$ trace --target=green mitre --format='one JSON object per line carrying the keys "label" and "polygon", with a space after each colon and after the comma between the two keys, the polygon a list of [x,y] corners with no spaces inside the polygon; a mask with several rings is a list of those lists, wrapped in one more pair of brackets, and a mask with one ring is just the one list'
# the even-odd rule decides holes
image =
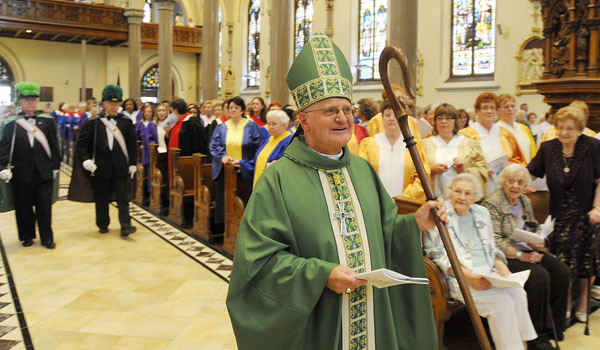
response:
{"label": "green mitre", "polygon": [[110,84],[106,86],[105,86],[103,90],[102,91],[102,102],[106,101],[121,102],[122,102],[122,98],[123,92],[120,86]]}
{"label": "green mitre", "polygon": [[29,97],[39,97],[40,87],[39,85],[33,82],[19,82],[15,87],[16,92],[15,105],[17,105],[18,100],[22,98]]}
{"label": "green mitre", "polygon": [[352,102],[352,74],[348,62],[339,48],[323,33],[317,32],[308,41],[296,58],[289,71],[286,80],[294,100],[299,110],[303,110],[307,107],[317,102],[328,98],[337,97],[345,98]]}

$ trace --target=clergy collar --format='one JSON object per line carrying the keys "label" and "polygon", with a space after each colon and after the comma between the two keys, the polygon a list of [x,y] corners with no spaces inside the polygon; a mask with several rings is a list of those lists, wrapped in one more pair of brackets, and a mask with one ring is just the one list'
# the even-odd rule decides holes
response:
{"label": "clergy collar", "polygon": [[[340,160],[328,158],[332,155],[324,155],[317,152],[310,148],[306,143],[303,135],[295,137],[285,152],[286,157],[302,165],[324,171],[337,169],[348,166],[351,159],[351,155],[346,145],[342,150]],[[334,155],[335,157],[339,155]]]}

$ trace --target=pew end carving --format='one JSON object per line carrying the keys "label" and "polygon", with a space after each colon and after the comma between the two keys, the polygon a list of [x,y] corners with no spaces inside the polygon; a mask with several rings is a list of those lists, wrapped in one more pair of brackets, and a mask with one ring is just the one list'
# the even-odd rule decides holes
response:
{"label": "pew end carving", "polygon": [[150,210],[162,214],[168,210],[162,198],[168,197],[168,179],[167,168],[168,166],[167,153],[158,153],[158,144],[150,144],[150,163],[151,183],[150,206]]}
{"label": "pew end carving", "polygon": [[192,156],[179,156],[181,150],[177,148],[170,148],[169,151],[171,158],[171,176],[170,199],[170,206],[169,219],[176,224],[182,227],[186,227],[191,221],[191,215],[186,215],[188,208],[192,208],[194,195],[194,168]]}
{"label": "pew end carving", "polygon": [[228,163],[225,167],[225,220],[224,251],[232,256],[234,255],[238,230],[244,211],[246,205],[251,193],[251,188],[243,182],[239,169]]}
{"label": "pew end carving", "polygon": [[134,202],[139,205],[144,205],[144,181],[147,180],[143,165],[141,163],[142,142],[138,140],[137,143],[137,162],[136,166],[135,187],[135,191]]}
{"label": "pew end carving", "polygon": [[194,166],[194,215],[192,233],[206,241],[212,243],[223,237],[223,233],[215,234],[212,231],[212,225],[215,206],[215,184],[212,180],[211,173],[212,166],[207,161],[207,156],[196,152],[193,156]]}

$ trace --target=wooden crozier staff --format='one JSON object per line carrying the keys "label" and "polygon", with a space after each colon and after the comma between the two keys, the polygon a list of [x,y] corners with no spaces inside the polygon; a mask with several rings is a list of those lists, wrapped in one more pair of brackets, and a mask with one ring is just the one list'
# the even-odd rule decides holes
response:
{"label": "wooden crozier staff", "polygon": [[[393,110],[397,119],[407,147],[409,151],[424,190],[424,192],[428,200],[435,200],[435,196],[421,158],[418,152],[414,138],[411,134],[408,124],[408,116],[404,108],[398,99],[394,98],[395,95],[390,82],[388,68],[390,60],[395,59],[401,67],[404,85],[408,94],[415,99],[415,94],[411,87],[407,60],[401,49],[389,46],[382,51],[379,61],[379,68],[381,80]],[[446,225],[439,220],[434,208],[432,214],[441,237],[452,267],[455,277],[456,277],[481,348],[485,350],[491,350],[490,344],[470,292],[467,282],[464,277],[461,266],[451,240]]]}

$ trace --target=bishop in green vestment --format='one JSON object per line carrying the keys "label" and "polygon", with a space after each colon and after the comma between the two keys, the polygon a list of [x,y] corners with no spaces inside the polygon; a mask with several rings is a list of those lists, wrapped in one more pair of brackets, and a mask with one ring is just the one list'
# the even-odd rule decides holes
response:
{"label": "bishop in green vestment", "polygon": [[431,208],[438,208],[441,217],[445,220],[445,209],[440,202],[427,202],[413,215],[398,215],[396,206],[369,163],[351,153],[345,145],[351,137],[353,125],[350,69],[339,49],[324,34],[316,33],[296,59],[286,79],[300,111],[300,122],[305,134],[296,136],[282,158],[268,168],[256,186],[247,206],[239,229],[227,305],[238,345],[242,349],[438,349],[437,340],[428,285],[402,285],[378,289],[351,274],[385,268],[415,277],[426,277],[421,246],[420,232],[435,225],[429,214]]}

